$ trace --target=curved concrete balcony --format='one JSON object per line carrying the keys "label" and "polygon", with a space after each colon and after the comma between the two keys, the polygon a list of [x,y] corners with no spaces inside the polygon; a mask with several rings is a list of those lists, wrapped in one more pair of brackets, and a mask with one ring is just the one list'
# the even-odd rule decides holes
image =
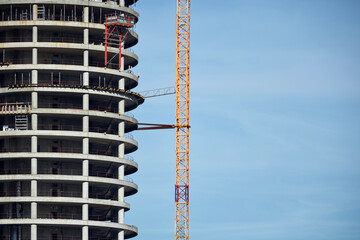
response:
{"label": "curved concrete balcony", "polygon": [[20,225],[29,225],[33,224],[42,225],[50,225],[54,226],[58,225],[67,226],[86,226],[98,228],[103,229],[103,228],[108,229],[112,229],[125,232],[125,238],[131,238],[137,236],[138,230],[136,226],[118,223],[87,220],[83,220],[61,219],[27,219],[0,219],[0,225],[10,225],[8,224],[15,225],[13,224]]}
{"label": "curved concrete balcony", "polygon": [[82,161],[83,159],[87,159],[92,161],[105,162],[109,162],[121,164],[125,165],[125,174],[131,174],[136,172],[138,168],[138,164],[127,156],[124,157],[126,158],[122,158],[111,156],[97,155],[93,154],[71,153],[47,152],[38,152],[34,153],[26,152],[0,152],[0,158],[5,159],[22,159],[26,158],[26,159],[30,158],[47,159],[65,159]]}
{"label": "curved concrete balcony", "polygon": [[33,197],[29,196],[17,197],[6,196],[4,197],[0,197],[0,203],[14,202],[23,203],[29,203],[33,202],[44,203],[49,203],[58,204],[67,203],[76,205],[89,204],[89,206],[105,206],[114,207],[120,209],[124,209],[125,211],[129,211],[130,209],[130,204],[125,202],[118,201],[105,199],[87,198],[83,198],[61,197],[49,197],[39,196]]}
{"label": "curved concrete balcony", "polygon": [[[46,85],[42,86],[36,85],[35,86],[29,85],[12,85],[8,88],[0,88],[0,94],[5,93],[22,93],[31,92],[35,91],[39,93],[50,93],[48,94],[58,93],[71,94],[80,96],[84,94],[87,94],[95,96],[104,96],[120,100],[125,100],[125,110],[128,111],[135,109],[138,105],[143,103],[144,100],[145,99],[138,94],[133,92],[109,88],[95,87],[94,88],[88,87],[77,86],[59,85]],[[79,104],[68,105],[64,103],[62,108],[60,103],[56,108],[71,109],[82,109],[81,105]],[[107,112],[107,107],[99,105],[99,107],[95,108],[90,107],[89,110],[100,111]],[[39,103],[39,108],[45,108],[50,109],[52,105],[49,103]],[[111,109],[114,114],[114,109]]]}
{"label": "curved concrete balcony", "polygon": [[[100,184],[103,186],[107,186],[112,185],[124,187],[125,191],[125,196],[130,196],[137,193],[138,189],[137,184],[123,180],[117,179],[113,179],[98,177],[72,176],[70,177],[66,175],[51,175],[39,174],[35,175],[23,174],[14,174],[12,175],[0,175],[0,181],[27,181],[35,180],[48,182],[53,181],[64,183],[78,183],[87,182],[96,184]],[[82,198],[82,192],[67,191],[62,192],[58,193],[59,196],[68,197],[73,197]],[[89,198],[102,199],[106,199],[106,196],[102,196],[103,194],[92,193],[94,194],[89,194]],[[48,191],[46,192],[39,192],[38,195],[41,196],[52,197],[52,191]],[[12,191],[12,194],[8,193],[5,195],[0,195],[0,197],[12,196],[15,197],[17,193]],[[31,192],[26,192],[21,193],[25,196],[29,196]],[[115,199],[107,198],[113,200]]]}
{"label": "curved concrete balcony", "polygon": [[[139,13],[131,8],[126,7],[115,4],[112,4],[111,1],[106,1],[110,3],[107,3],[101,2],[89,0],[90,1],[78,0],[62,0],[61,3],[62,4],[74,6],[73,5],[88,7],[96,7],[105,9],[116,10],[126,13],[135,17],[136,18],[136,22],[138,21]],[[23,5],[34,4],[59,4],[59,2],[55,0],[38,0],[34,1],[28,0],[11,0],[11,4],[15,5],[19,4]],[[138,2],[136,1],[138,0],[125,0],[127,6],[128,5]],[[0,0],[0,5],[5,5],[10,3],[6,0]]]}
{"label": "curved concrete balcony", "polygon": [[75,140],[78,138],[88,138],[95,141],[106,142],[110,141],[120,143],[118,144],[124,143],[126,147],[130,149],[137,148],[138,144],[136,140],[135,141],[131,135],[122,136],[111,134],[91,132],[75,131],[51,130],[41,130],[28,130],[6,131],[0,131],[0,137],[4,138],[9,137],[22,137],[33,136],[44,137],[61,138],[65,138],[69,140],[73,139]]}
{"label": "curved concrete balcony", "polygon": [[[8,42],[6,43],[0,43],[0,48],[5,49],[10,49],[14,50],[19,49],[19,50],[23,49],[38,48],[40,52],[41,48],[42,49],[50,51],[59,51],[67,49],[80,50],[85,51],[83,50],[88,50],[91,55],[92,51],[94,53],[100,54],[99,59],[101,59],[101,62],[97,62],[95,66],[104,67],[103,63],[104,53],[105,49],[103,45],[85,44],[80,43],[50,42],[23,42],[20,45],[19,42]],[[138,56],[134,53],[125,49],[121,51],[124,58],[124,62],[125,66],[130,66],[135,67],[138,63]],[[108,49],[108,53],[116,54],[120,51],[116,48],[110,47]],[[78,62],[72,62],[76,65],[81,65],[82,61]],[[17,63],[17,60],[8,60],[6,61]],[[39,59],[37,60],[41,64],[43,60]],[[58,64],[55,62],[51,62],[51,64]],[[89,65],[92,66],[90,61]],[[79,52],[79,55],[83,53]],[[61,60],[58,61],[61,62]],[[71,61],[68,62],[71,63]]]}
{"label": "curved concrete balcony", "polygon": [[138,77],[133,74],[129,72],[123,71],[119,71],[115,69],[111,69],[109,68],[105,69],[104,67],[84,66],[80,65],[58,64],[42,64],[20,63],[20,62],[17,64],[12,64],[1,69],[3,71],[7,71],[36,70],[62,71],[83,72],[87,72],[92,73],[101,74],[105,76],[115,76],[120,78],[124,78],[131,81],[135,82],[135,87],[138,82]]}

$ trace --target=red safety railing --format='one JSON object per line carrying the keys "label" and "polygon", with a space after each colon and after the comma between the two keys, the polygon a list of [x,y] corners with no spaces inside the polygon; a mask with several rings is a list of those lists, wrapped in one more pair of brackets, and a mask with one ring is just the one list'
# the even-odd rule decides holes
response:
{"label": "red safety railing", "polygon": [[57,130],[74,131],[82,131],[82,126],[76,125],[65,125],[55,124],[57,125],[51,124],[39,124],[38,129],[39,130]]}
{"label": "red safety railing", "polygon": [[0,175],[5,175],[20,174],[31,174],[31,169],[0,169]]}
{"label": "red safety railing", "polygon": [[109,173],[102,171],[89,171],[89,176],[101,177],[108,178],[115,178],[115,180],[118,176],[117,174],[113,173]]}
{"label": "red safety railing", "polygon": [[38,169],[37,173],[40,174],[60,175],[82,175],[82,170],[76,169],[56,169],[52,168],[50,169]]}
{"label": "red safety railing", "polygon": [[77,103],[73,104],[74,103],[39,103],[38,107],[41,108],[53,108],[70,109],[82,109],[82,105]]}
{"label": "red safety railing", "polygon": [[116,13],[112,14],[107,14],[105,18],[105,24],[110,26],[112,25],[116,25],[126,27],[133,27],[135,23],[135,17],[133,16],[123,14],[119,14]]}
{"label": "red safety railing", "polygon": [[13,191],[9,192],[0,192],[0,197],[14,197],[29,196],[31,195],[31,192],[30,191],[26,191],[16,192]]}
{"label": "red safety railing", "polygon": [[67,197],[82,198],[82,192],[78,192],[64,191],[50,190],[48,191],[42,191],[38,192],[38,196],[42,196],[59,197]]}
{"label": "red safety railing", "polygon": [[30,152],[30,146],[28,147],[0,147],[0,153],[11,152]]}

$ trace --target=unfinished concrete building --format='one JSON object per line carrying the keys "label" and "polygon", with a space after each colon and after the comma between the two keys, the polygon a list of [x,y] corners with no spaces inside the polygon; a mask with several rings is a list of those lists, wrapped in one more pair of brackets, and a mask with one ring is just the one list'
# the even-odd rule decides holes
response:
{"label": "unfinished concrete building", "polygon": [[139,40],[134,28],[139,16],[134,7],[136,0],[0,0],[0,112],[0,217],[0,239],[9,240],[89,240],[123,240],[137,235],[137,227],[124,223],[124,214],[130,207],[124,197],[137,193],[137,186],[128,175],[137,171],[137,164],[128,154],[137,150],[137,143],[130,134],[136,127],[137,120],[129,113],[145,100],[138,94],[131,91],[138,83],[138,74],[133,74],[132,69],[138,62],[137,56],[131,49]]}

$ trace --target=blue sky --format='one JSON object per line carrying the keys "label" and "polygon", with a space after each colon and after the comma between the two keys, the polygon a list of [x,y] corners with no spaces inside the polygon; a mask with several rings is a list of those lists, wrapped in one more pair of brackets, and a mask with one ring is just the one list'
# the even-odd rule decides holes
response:
{"label": "blue sky", "polygon": [[[191,138],[190,239],[225,240],[356,240],[360,239],[360,16],[360,1],[342,0],[228,0],[219,1],[210,0],[206,1],[192,1],[191,38]],[[126,222],[139,226],[139,239],[154,240],[174,238],[174,134],[173,130],[141,131],[134,133],[139,142],[139,150],[132,154],[139,164],[139,171],[132,176],[139,185],[139,193],[126,199],[133,207],[126,215]],[[140,63],[136,70],[142,74],[138,91],[174,86],[175,76],[175,23],[176,1],[161,0],[145,1],[140,0],[136,7],[142,16],[137,28],[140,38],[139,45],[133,49],[139,54]],[[139,122],[174,123],[174,96],[164,96],[148,100],[134,112]]]}

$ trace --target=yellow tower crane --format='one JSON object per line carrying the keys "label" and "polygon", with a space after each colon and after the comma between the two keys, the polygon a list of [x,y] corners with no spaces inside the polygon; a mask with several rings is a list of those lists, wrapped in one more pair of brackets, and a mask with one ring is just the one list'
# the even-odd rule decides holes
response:
{"label": "yellow tower crane", "polygon": [[176,102],[175,145],[175,240],[189,240],[189,126],[189,91],[190,69],[190,0],[177,0],[177,20],[176,43],[176,86],[175,90],[176,98]]}
{"label": "yellow tower crane", "polygon": [[[190,71],[190,0],[177,0],[177,20],[176,43],[176,84],[175,88],[176,102],[176,116],[174,125],[145,123],[133,123],[127,122],[127,124],[144,125],[147,127],[137,127],[137,130],[145,130],[164,129],[175,128],[175,210],[175,240],[189,240],[189,127],[189,93]],[[163,88],[142,92],[142,95],[146,98],[161,96],[175,93],[171,88]]]}

